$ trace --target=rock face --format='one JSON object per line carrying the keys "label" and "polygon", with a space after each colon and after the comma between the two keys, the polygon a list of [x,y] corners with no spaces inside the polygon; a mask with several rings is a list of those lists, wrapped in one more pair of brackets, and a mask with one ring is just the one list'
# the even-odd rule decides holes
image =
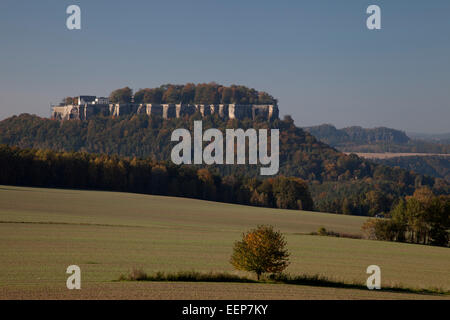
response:
{"label": "rock face", "polygon": [[73,119],[82,120],[86,120],[96,115],[113,116],[117,116],[133,114],[137,114],[158,115],[165,119],[178,118],[182,117],[186,115],[191,115],[198,111],[204,116],[216,114],[225,119],[252,119],[261,118],[267,120],[272,120],[277,119],[279,115],[279,111],[277,105],[249,105],[227,104],[210,105],[198,104],[103,104],[85,104],[83,105],[76,105],[56,106],[52,107],[52,113],[51,118],[58,120],[69,120]]}

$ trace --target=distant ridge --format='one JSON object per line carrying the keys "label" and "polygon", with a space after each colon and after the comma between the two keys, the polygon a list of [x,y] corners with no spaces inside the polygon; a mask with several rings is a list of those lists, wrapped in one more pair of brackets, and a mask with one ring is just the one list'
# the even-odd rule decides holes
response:
{"label": "distant ridge", "polygon": [[450,132],[439,134],[430,134],[411,132],[407,132],[408,136],[414,139],[418,139],[433,142],[450,144]]}
{"label": "distant ridge", "polygon": [[421,153],[444,154],[450,154],[450,143],[440,143],[411,138],[403,131],[385,127],[369,128],[364,128],[359,126],[355,126],[338,129],[334,126],[330,124],[323,124],[316,126],[304,127],[303,129],[307,131],[321,141],[344,152],[367,153],[383,153],[387,152],[398,153]]}
{"label": "distant ridge", "polygon": [[384,143],[403,144],[408,143],[410,139],[405,132],[398,130],[385,127],[379,127],[370,129],[359,126],[354,126],[338,129],[334,126],[330,124],[317,125],[319,126],[305,127],[304,129],[309,132],[317,138],[322,141],[333,146],[337,146],[341,144],[346,144],[350,143],[355,144],[369,144]]}

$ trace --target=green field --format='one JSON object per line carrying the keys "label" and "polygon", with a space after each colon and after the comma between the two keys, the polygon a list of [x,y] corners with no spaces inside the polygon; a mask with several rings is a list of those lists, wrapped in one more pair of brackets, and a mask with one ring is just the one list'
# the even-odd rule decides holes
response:
{"label": "green field", "polygon": [[[378,264],[382,271],[382,285],[401,284],[405,286],[426,288],[435,287],[450,290],[450,249],[408,244],[306,235],[322,226],[333,231],[357,234],[366,218],[319,213],[250,207],[188,199],[110,192],[28,188],[0,186],[0,298],[222,298],[299,298],[422,298],[426,296],[357,290],[266,284],[144,283],[113,282],[135,265],[148,272],[189,270],[204,271],[224,271],[245,275],[234,271],[228,261],[233,243],[246,230],[260,224],[272,224],[286,235],[291,257],[288,273],[322,274],[335,279],[365,282],[367,265]],[[73,264],[80,265],[82,272],[82,290],[77,292],[65,289],[66,267]]]}

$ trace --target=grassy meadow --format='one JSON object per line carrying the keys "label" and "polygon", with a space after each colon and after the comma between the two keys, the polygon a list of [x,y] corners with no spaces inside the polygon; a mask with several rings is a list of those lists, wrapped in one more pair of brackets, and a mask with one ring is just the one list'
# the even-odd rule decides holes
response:
{"label": "grassy meadow", "polygon": [[[271,284],[209,283],[141,283],[117,282],[118,277],[133,267],[141,267],[147,272],[191,270],[203,272],[225,272],[248,275],[234,270],[228,262],[234,241],[238,240],[243,232],[260,224],[270,224],[285,233],[291,255],[291,264],[285,272],[293,274],[321,274],[337,280],[365,282],[367,265],[376,264],[382,268],[382,284],[426,288],[438,287],[450,291],[450,250],[446,248],[398,243],[307,235],[322,226],[331,231],[358,234],[366,218],[310,212],[251,207],[196,200],[125,193],[0,186],[0,298],[94,298],[207,299],[211,298],[244,299],[269,299],[400,298],[428,298],[424,295],[332,288]],[[66,290],[66,267],[73,264],[80,265],[82,273],[82,290]]]}

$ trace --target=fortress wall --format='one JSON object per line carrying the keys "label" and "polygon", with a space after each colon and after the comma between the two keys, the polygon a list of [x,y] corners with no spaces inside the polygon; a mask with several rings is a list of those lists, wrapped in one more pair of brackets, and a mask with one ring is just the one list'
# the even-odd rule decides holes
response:
{"label": "fortress wall", "polygon": [[270,105],[269,110],[269,118],[270,120],[274,120],[279,118],[279,110],[278,106],[274,105]]}
{"label": "fortress wall", "polygon": [[176,118],[176,109],[175,104],[164,104],[162,105],[163,109],[163,118],[165,119]]}
{"label": "fortress wall", "polygon": [[199,104],[201,105],[196,105],[197,109],[201,114],[203,116],[211,115],[211,106],[209,105]]}
{"label": "fortress wall", "polygon": [[110,104],[109,107],[109,114],[113,116],[114,116],[118,115],[119,111],[118,109],[118,105],[112,104]]}
{"label": "fortress wall", "polygon": [[138,109],[137,107],[137,112],[135,113],[140,114],[146,114],[147,112],[147,108],[146,104],[139,104]]}
{"label": "fortress wall", "polygon": [[229,112],[229,106],[225,104],[220,104],[219,107],[219,116],[222,118],[226,118],[224,117],[228,116]]}
{"label": "fortress wall", "polygon": [[228,107],[228,118],[231,119],[235,119],[235,104],[229,104]]}
{"label": "fortress wall", "polygon": [[217,105],[211,104],[210,107],[210,112],[213,116],[213,114],[218,114],[219,112],[219,105]]}
{"label": "fortress wall", "polygon": [[61,106],[53,107],[52,118],[54,118],[60,120],[80,119],[81,120],[83,116],[82,112],[80,112],[80,106],[76,105],[68,105],[66,106]]}
{"label": "fortress wall", "polygon": [[252,109],[253,111],[253,105],[242,105],[230,104],[229,107],[228,117],[231,119],[242,119],[249,118],[254,119]]}
{"label": "fortress wall", "polygon": [[147,111],[147,115],[157,115],[162,117],[163,115],[163,109],[161,105],[153,104],[147,104],[146,107]]}
{"label": "fortress wall", "polygon": [[[110,104],[109,107],[109,114],[113,116],[118,116],[130,114],[136,114],[138,113],[139,105],[135,104]],[[92,109],[96,109],[95,105],[92,105]]]}
{"label": "fortress wall", "polygon": [[64,120],[66,114],[69,107],[68,106],[64,106],[64,107],[57,106],[52,108],[52,113],[51,118],[53,119],[60,120]]}
{"label": "fortress wall", "polygon": [[107,116],[110,114],[109,111],[109,106],[107,105],[96,105],[96,107],[91,109],[90,105],[85,104],[87,105],[83,105],[79,106],[80,114],[80,120],[86,120],[92,117],[93,116],[100,115]]}
{"label": "fortress wall", "polygon": [[261,117],[268,120],[278,119],[279,111],[277,105],[248,105],[226,104],[210,104],[212,105],[198,104],[193,105],[189,104],[115,104],[103,105],[85,104],[81,105],[53,106],[51,118],[58,120],[68,120],[73,119],[86,120],[96,115],[113,116],[119,116],[131,114],[136,114],[159,115],[165,119],[178,118],[182,117],[186,115],[191,115],[198,111],[204,116],[215,114],[224,119],[240,119]]}
{"label": "fortress wall", "polygon": [[193,105],[187,104],[189,105],[178,104],[177,106],[176,104],[177,111],[176,116],[177,118],[182,117],[186,115],[191,115],[195,113],[196,112],[196,108],[195,105]]}
{"label": "fortress wall", "polygon": [[279,115],[278,109],[279,108],[273,105],[254,105],[252,108],[252,118],[254,119],[259,116],[269,120],[277,119]]}

